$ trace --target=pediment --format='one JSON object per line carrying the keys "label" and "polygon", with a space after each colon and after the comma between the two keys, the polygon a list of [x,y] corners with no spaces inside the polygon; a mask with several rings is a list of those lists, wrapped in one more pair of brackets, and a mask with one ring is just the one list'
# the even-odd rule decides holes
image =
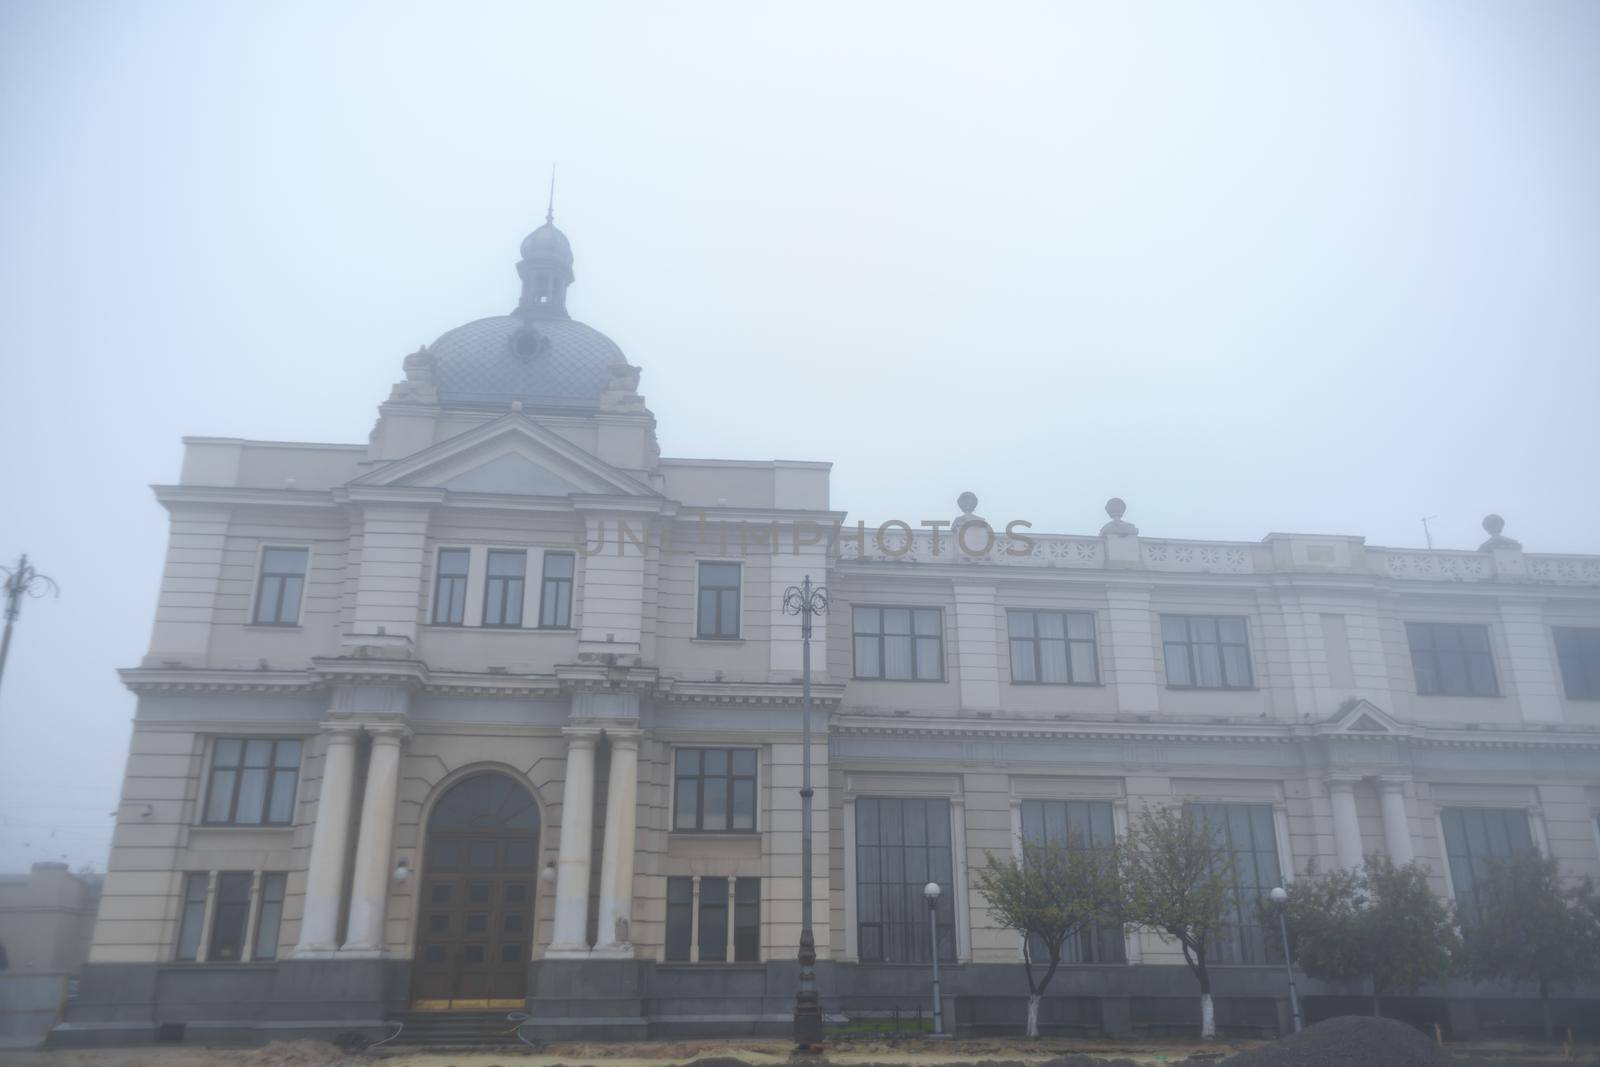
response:
{"label": "pediment", "polygon": [[630,475],[605,463],[566,439],[514,412],[365,474],[351,485],[434,488],[457,492],[541,496],[596,494],[656,497],[657,493]]}
{"label": "pediment", "polygon": [[1363,698],[1351,698],[1343,703],[1337,712],[1324,723],[1318,733],[1365,735],[1402,735],[1408,732],[1404,726],[1373,703]]}

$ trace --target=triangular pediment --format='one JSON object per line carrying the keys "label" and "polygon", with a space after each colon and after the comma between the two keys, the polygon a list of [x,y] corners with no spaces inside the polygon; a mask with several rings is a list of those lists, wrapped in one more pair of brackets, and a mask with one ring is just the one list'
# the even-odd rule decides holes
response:
{"label": "triangular pediment", "polygon": [[454,492],[541,496],[595,494],[654,497],[659,495],[634,477],[602,461],[566,439],[518,413],[512,413],[404,458],[384,465],[355,480],[352,485],[443,489]]}
{"label": "triangular pediment", "polygon": [[1403,734],[1407,732],[1404,726],[1373,703],[1363,698],[1352,697],[1344,702],[1335,714],[1322,725],[1318,732],[1337,734],[1390,735]]}

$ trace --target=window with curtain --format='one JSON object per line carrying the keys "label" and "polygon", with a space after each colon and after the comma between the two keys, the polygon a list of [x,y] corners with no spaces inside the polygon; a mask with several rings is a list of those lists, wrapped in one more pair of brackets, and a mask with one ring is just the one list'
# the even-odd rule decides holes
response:
{"label": "window with curtain", "polygon": [[1168,687],[1177,688],[1246,689],[1254,687],[1246,621],[1243,617],[1163,615],[1161,621],[1165,667]]}
{"label": "window with curtain", "polygon": [[1487,626],[1472,624],[1433,623],[1407,623],[1406,628],[1418,695],[1469,696],[1499,696]]}
{"label": "window with curtain", "polygon": [[210,824],[257,825],[289,825],[293,822],[294,804],[301,754],[301,742],[297,740],[218,738],[213,745],[213,753],[203,822]]}
{"label": "window with curtain", "polygon": [[527,555],[525,551],[491,550],[487,556],[483,626],[513,628],[522,627],[522,609],[525,587]]}
{"label": "window with curtain", "polygon": [[862,606],[853,608],[854,677],[861,679],[921,681],[944,681],[942,631],[942,610],[935,607],[893,607]]}
{"label": "window with curtain", "polygon": [[855,801],[856,825],[857,949],[861,962],[928,963],[932,958],[929,910],[923,891],[929,881],[937,882],[941,890],[936,909],[940,960],[953,961],[956,957],[950,802],[946,799],[899,798],[860,798]]}
{"label": "window with curtain", "polygon": [[1600,700],[1600,628],[1555,627],[1554,636],[1566,697],[1570,700]]}
{"label": "window with curtain", "polygon": [[248,872],[224,872],[219,874],[217,881],[217,898],[213,911],[210,942],[207,951],[207,962],[224,962],[237,961],[242,959],[250,907],[252,874]]}
{"label": "window with curtain", "polygon": [[1095,624],[1093,613],[1025,610],[1012,609],[1007,612],[1012,682],[1020,684],[1068,684],[1089,685],[1098,684]]}
{"label": "window with curtain", "polygon": [[541,628],[569,628],[571,624],[572,598],[575,558],[573,553],[546,552],[544,556],[543,563],[539,624]]}
{"label": "window with curtain", "polygon": [[1228,918],[1210,947],[1211,961],[1220,964],[1255,964],[1282,962],[1282,952],[1275,939],[1267,938],[1263,907],[1272,888],[1282,884],[1272,806],[1249,804],[1194,803],[1186,808],[1212,828],[1233,857],[1234,883],[1229,896]]}
{"label": "window with curtain", "polygon": [[464,618],[465,597],[470,561],[469,549],[457,548],[443,548],[438,551],[436,568],[432,623],[439,625],[462,625]]}
{"label": "window with curtain", "polygon": [[[1024,800],[1021,806],[1023,840],[1035,844],[1048,842],[1073,849],[1111,847],[1116,842],[1112,805],[1105,801]],[[1069,963],[1123,963],[1126,957],[1123,931],[1117,926],[1102,927],[1096,924],[1063,944],[1062,961]],[[1048,960],[1047,950],[1041,941],[1034,939],[1030,945],[1030,958],[1036,961]]]}
{"label": "window with curtain", "polygon": [[[669,962],[687,962],[694,958],[693,949],[696,929],[698,933],[698,961],[703,962],[728,962],[731,947],[733,962],[757,962],[760,958],[760,877],[739,877],[734,879],[732,900],[729,896],[729,879],[717,876],[702,876],[699,880],[699,897],[696,901],[693,876],[672,876],[667,879],[667,901],[665,959]],[[728,941],[730,908],[732,912],[732,945]],[[692,914],[698,906],[698,917]]]}
{"label": "window with curtain", "polygon": [[306,548],[269,547],[263,550],[261,561],[253,623],[259,625],[298,625],[309,554]]}
{"label": "window with curtain", "polygon": [[1491,860],[1508,858],[1520,852],[1532,850],[1534,845],[1528,813],[1520,809],[1474,808],[1443,808],[1440,813],[1446,852],[1458,913],[1464,923],[1481,921],[1481,906],[1476,888],[1486,875]]}

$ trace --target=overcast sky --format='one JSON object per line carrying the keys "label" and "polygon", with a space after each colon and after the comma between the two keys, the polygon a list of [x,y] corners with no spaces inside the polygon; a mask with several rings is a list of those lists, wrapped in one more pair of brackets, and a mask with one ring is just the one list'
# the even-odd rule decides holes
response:
{"label": "overcast sky", "polygon": [[867,520],[949,518],[967,488],[990,520],[1028,519],[1045,532],[1095,532],[1114,493],[1147,535],[1255,540],[1274,530],[1358,534],[1377,544],[1421,546],[1426,515],[1440,547],[1475,548],[1491,509],[1531,551],[1599,552],[1600,250],[1600,3],[1565,2],[819,4],[10,2],[0,13],[0,559],[26,551],[62,585],[61,599],[26,602],[0,699],[0,871],[55,857],[103,868],[134,702],[113,671],[137,663],[147,644],[167,528],[147,486],[177,480],[182,434],[362,443],[405,354],[459,323],[513,307],[517,243],[542,217],[550,163],[559,163],[556,216],[576,248],[572,313],[613,336],[636,365],[667,456],[833,460],[833,506]]}

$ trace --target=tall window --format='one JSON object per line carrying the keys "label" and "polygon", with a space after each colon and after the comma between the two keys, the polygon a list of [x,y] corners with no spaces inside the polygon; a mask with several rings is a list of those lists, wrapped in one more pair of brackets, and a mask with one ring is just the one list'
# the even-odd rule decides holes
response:
{"label": "tall window", "polygon": [[214,742],[204,819],[208,824],[265,825],[287,825],[293,822],[293,810],[301,753],[301,741],[295,740],[220,738]]}
{"label": "tall window", "polygon": [[1171,688],[1247,689],[1253,686],[1246,620],[1241,617],[1163,615],[1161,621],[1167,683]]}
{"label": "tall window", "polygon": [[253,623],[260,625],[298,625],[309,550],[302,548],[265,548],[262,555]]}
{"label": "tall window", "polygon": [[[1029,844],[1050,843],[1065,846],[1070,849],[1111,847],[1115,844],[1112,804],[1101,801],[1054,801],[1024,800],[1021,806],[1023,840]],[[1125,942],[1121,928],[1114,925],[1105,927],[1096,924],[1063,945],[1062,962],[1077,963],[1125,963]],[[1047,951],[1041,941],[1035,940],[1030,946],[1030,958],[1036,962],[1047,959]]]}
{"label": "tall window", "polygon": [[1211,947],[1213,961],[1220,964],[1258,964],[1282,961],[1281,948],[1266,936],[1263,907],[1272,888],[1279,886],[1281,878],[1272,809],[1269,805],[1201,803],[1188,806],[1195,816],[1213,828],[1233,856],[1234,883],[1228,899],[1229,912]]}
{"label": "tall window", "polygon": [[1418,695],[1498,696],[1498,689],[1490,648],[1487,628],[1481,625],[1440,623],[1407,623],[1406,627]]}
{"label": "tall window", "polygon": [[209,876],[205,873],[190,873],[185,877],[184,894],[176,953],[176,958],[181,961],[192,961],[197,960],[207,901]]}
{"label": "tall window", "polygon": [[462,625],[464,618],[465,599],[470,559],[469,549],[450,548],[438,550],[432,622],[441,625]]}
{"label": "tall window", "polygon": [[728,877],[700,876],[698,901],[695,895],[695,877],[673,876],[667,879],[667,922],[664,957],[668,962],[685,962],[695,958],[702,962],[727,962],[730,958],[735,962],[757,962],[760,958],[760,878],[740,877],[734,879],[731,901]]}
{"label": "tall window", "polygon": [[280,872],[269,872],[262,875],[253,956],[254,960],[269,960],[276,958],[287,874]]}
{"label": "tall window", "polygon": [[954,904],[949,801],[944,799],[866,798],[856,800],[856,857],[858,953],[862,962],[931,963],[930,926],[924,887],[931,880],[942,888],[936,911],[940,960],[955,960]]}
{"label": "tall window", "polygon": [[755,749],[698,749],[680,748],[675,751],[675,804],[674,829],[689,831],[753,831],[755,827],[755,794],[757,755]]}
{"label": "tall window", "polygon": [[252,874],[248,872],[223,872],[217,878],[217,898],[213,912],[210,943],[207,952],[207,960],[220,962],[237,961],[242,958],[250,905]]}
{"label": "tall window", "polygon": [[483,623],[484,627],[498,627],[515,628],[521,626],[527,558],[526,551],[492,550],[487,553],[487,566]]}
{"label": "tall window", "polygon": [[540,608],[540,628],[568,628],[571,624],[572,597],[575,557],[572,553],[547,552],[544,556]]}
{"label": "tall window", "polygon": [[1024,684],[1094,684],[1098,682],[1094,615],[1086,612],[1011,610],[1007,612],[1012,682]]}
{"label": "tall window", "polygon": [[1466,923],[1481,921],[1481,904],[1476,888],[1487,874],[1490,861],[1509,857],[1534,848],[1528,814],[1521,809],[1443,808],[1440,814],[1451,878],[1459,914]]}
{"label": "tall window", "polygon": [[700,562],[699,567],[699,581],[697,623],[697,637],[704,639],[737,639],[740,634],[739,610],[741,570],[740,563]]}
{"label": "tall window", "polygon": [[1557,627],[1554,632],[1559,662],[1567,698],[1571,700],[1600,700],[1600,629],[1588,629]]}
{"label": "tall window", "polygon": [[854,676],[861,679],[943,681],[942,611],[938,608],[887,607],[855,607],[853,613]]}

